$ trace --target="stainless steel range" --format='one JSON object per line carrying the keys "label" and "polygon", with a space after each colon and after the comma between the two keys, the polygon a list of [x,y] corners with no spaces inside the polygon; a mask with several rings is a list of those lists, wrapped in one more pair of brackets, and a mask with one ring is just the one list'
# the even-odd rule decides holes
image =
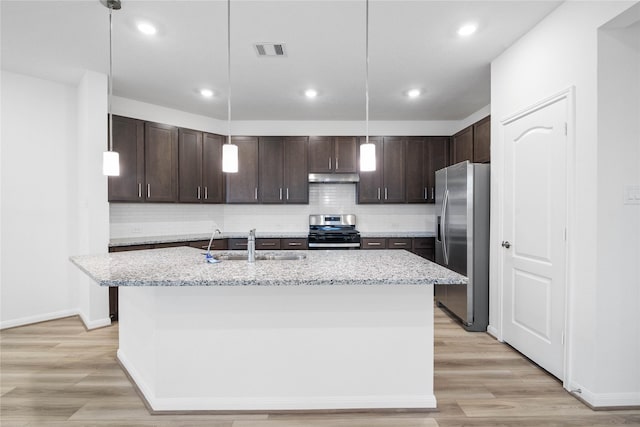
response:
{"label": "stainless steel range", "polygon": [[309,224],[308,249],[360,249],[360,233],[355,229],[356,217],[352,214],[328,214],[323,215],[309,215]]}

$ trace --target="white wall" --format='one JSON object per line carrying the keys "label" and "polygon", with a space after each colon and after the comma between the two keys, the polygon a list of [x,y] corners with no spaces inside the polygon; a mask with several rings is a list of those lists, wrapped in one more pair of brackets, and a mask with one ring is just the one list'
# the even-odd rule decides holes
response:
{"label": "white wall", "polygon": [[5,327],[74,314],[69,287],[69,263],[67,259],[70,247],[69,235],[72,225],[70,219],[73,209],[74,189],[69,185],[71,172],[75,170],[74,159],[68,155],[74,151],[77,142],[76,91],[73,87],[2,71],[1,77],[2,93],[2,221],[1,225],[2,269],[0,327]]}
{"label": "white wall", "polygon": [[88,328],[109,324],[107,290],[87,280],[67,259],[71,254],[106,252],[108,241],[108,205],[106,201],[106,178],[101,176],[101,153],[106,145],[106,80],[103,74],[87,74],[78,88],[9,72],[3,70],[1,76],[2,95],[1,244],[1,298],[0,329],[79,313]]}
{"label": "white wall", "polygon": [[[565,2],[492,63],[492,207],[490,329],[501,336],[499,288],[500,283],[499,254],[501,221],[502,185],[500,181],[504,162],[500,121],[538,101],[575,86],[575,137],[573,174],[569,180],[574,189],[569,201],[569,308],[570,328],[567,332],[569,351],[569,370],[566,374],[568,388],[582,388],[582,397],[597,406],[606,398],[607,404],[640,404],[639,381],[629,389],[629,383],[637,379],[623,380],[625,371],[615,364],[600,365],[601,356],[610,349],[599,341],[598,324],[618,308],[606,305],[597,298],[606,290],[607,283],[598,282],[600,267],[604,276],[611,272],[599,262],[599,251],[610,249],[601,247],[598,237],[601,224],[598,214],[601,201],[598,189],[603,171],[599,170],[598,109],[598,28],[631,6],[634,2]],[[633,339],[625,328],[611,328],[607,332],[613,340],[621,343]],[[630,347],[618,354],[619,358],[631,363],[640,359],[637,348]],[[607,224],[616,233],[625,225],[620,223]],[[598,379],[606,376],[616,379],[606,386]],[[634,313],[639,310],[636,297]]]}
{"label": "white wall", "polygon": [[[640,204],[627,204],[624,198],[626,186],[640,186],[640,3],[636,8],[638,21],[630,28],[617,28],[611,23],[598,32],[598,260],[598,270],[596,295],[598,315],[597,334],[598,347],[604,349],[596,354],[596,365],[601,366],[617,366],[615,372],[597,370],[596,379],[597,389],[600,394],[623,392],[640,394],[640,323],[637,318],[640,307]],[[620,356],[636,354],[636,358]]]}

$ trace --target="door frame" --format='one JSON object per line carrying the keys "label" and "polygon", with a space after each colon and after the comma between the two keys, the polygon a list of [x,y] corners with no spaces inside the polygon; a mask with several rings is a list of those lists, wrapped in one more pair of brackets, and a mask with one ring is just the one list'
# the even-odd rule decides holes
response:
{"label": "door frame", "polygon": [[504,342],[503,332],[504,328],[503,308],[504,308],[503,252],[498,250],[503,239],[504,217],[503,213],[504,199],[504,187],[502,179],[504,175],[504,127],[510,123],[560,100],[566,99],[567,105],[566,176],[566,214],[565,281],[564,355],[563,370],[563,387],[568,390],[572,382],[573,340],[573,316],[574,303],[572,297],[575,293],[574,272],[575,261],[572,257],[574,244],[572,225],[576,223],[575,176],[575,85],[570,87],[544,99],[500,120],[497,135],[492,135],[492,140],[497,142],[496,150],[492,150],[492,159],[495,151],[499,151],[499,164],[492,164],[493,182],[497,191],[492,192],[496,197],[496,209],[490,213],[496,216],[496,220],[490,252],[494,260],[495,271],[493,275],[496,285],[496,296],[494,300],[500,305],[493,312],[496,316],[495,322],[489,326],[488,332],[497,338],[500,342]]}

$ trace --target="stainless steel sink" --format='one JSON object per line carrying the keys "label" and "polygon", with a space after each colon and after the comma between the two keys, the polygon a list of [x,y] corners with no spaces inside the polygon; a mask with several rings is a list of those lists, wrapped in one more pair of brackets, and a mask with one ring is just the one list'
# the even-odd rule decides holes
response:
{"label": "stainless steel sink", "polygon": [[[302,253],[297,253],[285,252],[283,253],[256,253],[255,258],[256,261],[267,261],[290,260],[302,260],[306,259],[306,254]],[[213,258],[219,261],[248,261],[248,253],[224,253],[213,255]]]}

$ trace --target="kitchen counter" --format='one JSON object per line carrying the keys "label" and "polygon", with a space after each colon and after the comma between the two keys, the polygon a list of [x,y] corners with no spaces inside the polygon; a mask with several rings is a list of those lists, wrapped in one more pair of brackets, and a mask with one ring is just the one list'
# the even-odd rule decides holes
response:
{"label": "kitchen counter", "polygon": [[[101,286],[283,286],[318,285],[331,286],[354,285],[394,285],[461,284],[467,282],[467,278],[409,252],[396,250],[356,251],[296,251],[295,255],[305,255],[303,260],[280,260],[260,261],[250,264],[245,261],[224,261],[214,264],[206,263],[201,249],[186,247],[169,248],[73,257],[70,260]],[[246,254],[246,251],[233,251],[234,255]],[[214,255],[222,252],[211,251]],[[255,251],[259,254],[267,251]]]}
{"label": "kitchen counter", "polygon": [[135,383],[148,407],[158,413],[177,411],[248,411],[378,409],[434,409],[437,405],[433,389],[433,338],[434,283],[464,283],[467,279],[408,252],[395,250],[361,251],[294,251],[307,255],[303,261],[225,261],[215,264],[205,263],[202,249],[178,247],[75,257],[71,260],[102,286],[119,285],[119,346],[116,358]]}

